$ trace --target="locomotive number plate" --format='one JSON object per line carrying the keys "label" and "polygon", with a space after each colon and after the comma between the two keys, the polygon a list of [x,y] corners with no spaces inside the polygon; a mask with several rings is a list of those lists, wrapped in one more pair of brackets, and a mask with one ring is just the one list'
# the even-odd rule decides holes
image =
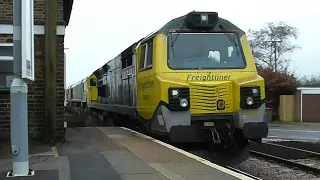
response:
{"label": "locomotive number plate", "polygon": [[214,122],[204,122],[204,126],[214,126]]}

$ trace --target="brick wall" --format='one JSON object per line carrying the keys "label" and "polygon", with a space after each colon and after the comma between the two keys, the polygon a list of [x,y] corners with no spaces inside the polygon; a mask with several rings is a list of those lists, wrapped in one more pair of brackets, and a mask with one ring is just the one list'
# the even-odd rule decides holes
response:
{"label": "brick wall", "polygon": [[[0,22],[4,23],[8,23],[12,24],[13,22],[13,0],[0,0]],[[44,24],[45,22],[45,0],[34,0],[34,23],[37,24]],[[63,0],[57,0],[58,5],[57,6],[58,11],[57,16],[58,24],[63,24]]]}
{"label": "brick wall", "polygon": [[[44,79],[45,65],[45,40],[44,35],[35,35],[35,82],[28,82],[28,87],[29,95],[28,93],[29,133],[29,138],[39,138],[43,137],[44,129],[44,88],[45,84]],[[57,36],[57,62],[56,66],[57,74],[56,72],[57,102],[57,112],[56,117],[58,138],[64,137],[63,125],[64,117],[64,53],[64,36]],[[10,137],[10,93],[0,91],[0,139]],[[12,0],[0,0],[0,22],[12,23]],[[34,8],[35,14],[35,24],[44,24],[45,16],[44,4],[45,0],[35,0]],[[63,0],[58,0],[58,18],[59,24],[63,24]],[[12,35],[0,35],[0,42],[12,42]]]}
{"label": "brick wall", "polygon": [[10,133],[10,96],[7,94],[0,94],[0,139],[2,138],[9,137]]}
{"label": "brick wall", "polygon": [[[35,38],[35,82],[28,82],[28,102],[29,124],[29,136],[34,138],[38,137],[42,137],[44,130],[44,77],[44,73],[45,69],[44,64],[45,51],[44,46],[44,35],[36,35]],[[63,107],[64,99],[64,36],[57,36],[57,63],[56,67],[57,73],[56,75],[57,91],[57,132],[58,135],[61,139],[64,135],[63,127],[64,115],[64,105]],[[10,93],[0,93],[0,139],[10,137]],[[8,39],[8,36],[5,37]]]}

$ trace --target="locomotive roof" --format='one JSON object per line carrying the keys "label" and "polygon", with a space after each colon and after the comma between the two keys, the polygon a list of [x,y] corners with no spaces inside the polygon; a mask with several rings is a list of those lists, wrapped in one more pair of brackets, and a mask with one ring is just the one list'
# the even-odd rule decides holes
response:
{"label": "locomotive roof", "polygon": [[[180,29],[184,23],[185,19],[187,16],[188,15],[184,15],[173,19],[168,22],[158,30],[156,31],[155,31],[144,38],[144,40],[149,38],[156,34],[161,33],[168,35],[169,31],[175,29],[175,30]],[[235,30],[241,33],[241,34],[245,34],[245,32],[241,29],[229,21],[220,17],[218,17],[218,22],[216,26],[215,26],[213,30],[223,30],[218,27],[221,25],[227,30]]]}
{"label": "locomotive roof", "polygon": [[[180,29],[184,23],[187,16],[187,14],[173,19],[168,22],[155,31],[149,34],[143,38],[132,44],[119,54],[119,55],[123,57],[129,54],[134,52],[134,50],[139,43],[149,39],[151,37],[159,33],[164,33],[162,34],[168,35],[169,31],[175,29],[175,30]],[[220,29],[220,25],[222,25],[225,30],[229,30],[238,31],[235,33],[245,34],[245,32],[235,25],[229,21],[220,17],[218,17],[218,21],[216,25],[213,30],[217,30],[219,31],[224,29]],[[107,65],[113,60],[110,60],[91,74],[93,74],[97,77],[101,76],[107,72],[111,66]]]}
{"label": "locomotive roof", "polygon": [[71,88],[72,88],[80,84],[83,84],[88,78],[89,77],[91,76],[88,76],[84,78],[76,83],[73,84],[68,87]]}

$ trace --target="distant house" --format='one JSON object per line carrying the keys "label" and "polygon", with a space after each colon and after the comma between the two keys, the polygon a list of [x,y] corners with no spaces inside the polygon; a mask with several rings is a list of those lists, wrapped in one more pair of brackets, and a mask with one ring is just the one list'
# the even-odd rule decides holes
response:
{"label": "distant house", "polygon": [[295,117],[297,121],[304,122],[319,122],[320,124],[320,86],[318,87],[299,87],[297,88],[297,92],[295,96]]}

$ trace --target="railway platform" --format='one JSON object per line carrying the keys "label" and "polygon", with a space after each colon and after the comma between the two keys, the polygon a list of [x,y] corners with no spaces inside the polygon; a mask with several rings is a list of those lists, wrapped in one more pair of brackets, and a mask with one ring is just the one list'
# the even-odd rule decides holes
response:
{"label": "railway platform", "polygon": [[[171,146],[162,142],[128,129],[120,127],[80,127],[78,128],[68,128],[66,131],[66,142],[59,144],[55,147],[42,147],[45,145],[35,144],[30,144],[30,167],[35,170],[35,177],[19,179],[31,179],[36,180],[40,179],[55,180],[98,180],[102,179],[119,180],[192,180],[199,179],[203,180],[210,179],[228,180],[245,179],[251,179],[250,177],[214,164],[201,158]],[[2,151],[0,157],[0,179],[6,179],[5,174],[11,167],[11,157],[3,155],[7,153]]]}
{"label": "railway platform", "polygon": [[320,123],[307,123],[294,122],[285,124],[277,123],[270,123],[268,124],[269,128],[269,132],[268,137],[266,140],[270,139],[279,140],[279,139],[284,140],[307,141],[305,142],[320,142]]}

